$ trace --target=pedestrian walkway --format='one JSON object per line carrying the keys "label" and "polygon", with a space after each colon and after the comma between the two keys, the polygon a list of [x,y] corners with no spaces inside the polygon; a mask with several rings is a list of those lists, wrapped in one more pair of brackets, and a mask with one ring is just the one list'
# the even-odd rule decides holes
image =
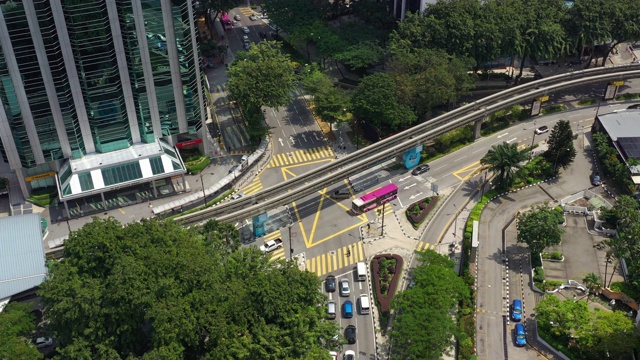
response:
{"label": "pedestrian walkway", "polygon": [[278,154],[274,154],[271,161],[268,166],[272,168],[295,164],[303,163],[315,160],[330,158],[334,158],[334,154],[331,148],[326,146],[319,147]]}
{"label": "pedestrian walkway", "polygon": [[239,192],[245,195],[249,195],[255,193],[256,193],[263,189],[263,185],[259,177],[256,177],[254,180],[247,185],[240,189]]}
{"label": "pedestrian walkway", "polygon": [[335,272],[348,266],[353,265],[360,261],[365,261],[362,241],[357,243],[348,245],[310,259],[307,259],[305,268],[311,272],[315,272],[319,277],[329,273]]}

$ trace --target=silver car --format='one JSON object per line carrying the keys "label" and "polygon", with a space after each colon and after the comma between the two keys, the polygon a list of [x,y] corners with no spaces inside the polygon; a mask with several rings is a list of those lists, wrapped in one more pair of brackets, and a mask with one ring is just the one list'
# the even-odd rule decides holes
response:
{"label": "silver car", "polygon": [[350,295],[350,285],[348,279],[341,279],[340,282],[340,295],[345,297]]}

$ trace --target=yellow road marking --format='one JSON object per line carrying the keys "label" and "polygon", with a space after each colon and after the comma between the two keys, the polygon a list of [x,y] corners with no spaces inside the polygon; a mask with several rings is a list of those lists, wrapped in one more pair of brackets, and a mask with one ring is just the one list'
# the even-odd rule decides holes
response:
{"label": "yellow road marking", "polygon": [[[464,181],[471,177],[468,175],[472,173],[476,170],[481,167],[480,161],[476,161],[452,173],[452,174],[460,180]],[[458,174],[462,174],[463,173],[470,173],[463,177]]]}

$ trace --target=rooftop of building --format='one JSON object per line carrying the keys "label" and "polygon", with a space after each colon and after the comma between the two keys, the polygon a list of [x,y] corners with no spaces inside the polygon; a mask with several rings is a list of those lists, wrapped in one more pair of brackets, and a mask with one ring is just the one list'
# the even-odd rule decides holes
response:
{"label": "rooftop of building", "polygon": [[599,114],[598,118],[604,129],[605,129],[612,141],[618,141],[618,138],[640,138],[640,109],[627,109],[605,114]]}
{"label": "rooftop of building", "polygon": [[47,273],[47,269],[45,265],[45,254],[43,244],[41,221],[39,213],[0,218],[0,266],[0,299],[4,299],[37,286],[45,280]]}
{"label": "rooftop of building", "polygon": [[106,153],[97,153],[89,154],[79,159],[70,159],[63,165],[57,175],[56,179],[59,186],[61,196],[63,200],[78,198],[136,184],[186,173],[186,169],[178,151],[172,146],[158,139],[156,142],[135,144],[127,148]]}

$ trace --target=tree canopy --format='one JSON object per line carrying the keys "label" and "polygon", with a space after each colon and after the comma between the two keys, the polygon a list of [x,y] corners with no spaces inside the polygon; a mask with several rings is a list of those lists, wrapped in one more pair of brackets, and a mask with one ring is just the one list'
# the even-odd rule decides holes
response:
{"label": "tree canopy", "polygon": [[395,82],[392,76],[386,73],[376,73],[364,78],[353,95],[351,100],[353,113],[364,122],[379,128],[384,125],[393,130],[401,129],[416,121],[416,115],[409,107],[398,102],[396,96],[397,91]]}
{"label": "tree canopy", "polygon": [[571,340],[577,344],[577,351],[586,359],[601,359],[605,358],[618,359],[624,358],[633,352],[637,345],[638,330],[631,319],[626,316],[624,312],[603,310],[595,311],[590,311],[586,302],[569,299],[561,301],[557,296],[548,295],[535,307],[537,323],[542,330],[567,343]]}
{"label": "tree canopy", "polygon": [[564,170],[571,165],[577,154],[573,142],[573,133],[569,121],[565,120],[559,120],[554,126],[550,133],[548,140],[547,139],[548,148],[544,153],[545,160],[551,164],[554,164],[554,169],[556,173],[561,166]]}
{"label": "tree canopy", "polygon": [[245,106],[254,110],[263,106],[278,107],[288,104],[292,99],[295,77],[293,64],[290,60],[289,55],[282,53],[280,43],[273,41],[262,41],[255,44],[246,52],[239,52],[236,56],[236,60],[228,68],[229,82],[229,89],[233,98],[237,100]]}
{"label": "tree canopy", "polygon": [[34,317],[31,313],[32,303],[25,303],[13,302],[8,304],[0,314],[0,359],[17,359],[34,360],[41,359],[42,355],[31,342],[31,337],[32,333],[35,329]]}
{"label": "tree canopy", "polygon": [[559,226],[563,221],[563,214],[549,207],[546,205],[535,206],[532,210],[521,213],[517,219],[517,241],[526,243],[529,247],[532,254],[538,254],[542,252],[545,247],[560,244],[564,230]]}
{"label": "tree canopy", "polygon": [[494,145],[480,161],[480,163],[488,167],[495,175],[494,182],[498,190],[508,190],[513,184],[517,175],[519,174],[522,168],[522,163],[528,156],[526,151],[520,151],[516,143],[505,143]]}
{"label": "tree canopy", "polygon": [[54,266],[48,279],[42,285],[39,293],[46,308],[45,316],[52,334],[61,344],[58,351],[63,358],[85,359],[166,358],[249,359],[314,359],[319,354],[328,352],[322,339],[329,339],[337,333],[336,324],[320,320],[325,316],[320,306],[326,298],[318,291],[319,281],[314,274],[300,271],[292,262],[272,262],[257,248],[238,248],[238,231],[229,224],[211,222],[199,229],[183,229],[178,223],[149,220],[123,225],[112,219],[97,219],[72,234],[65,244],[64,259]]}
{"label": "tree canopy", "polygon": [[427,250],[418,253],[417,261],[419,265],[412,270],[414,285],[408,289],[396,294],[392,302],[392,307],[396,312],[393,327],[389,334],[395,357],[406,359],[440,359],[442,355],[452,344],[452,337],[459,334],[455,321],[451,318],[450,310],[461,301],[470,298],[469,288],[464,282],[454,271],[454,265],[452,261],[432,250]]}

